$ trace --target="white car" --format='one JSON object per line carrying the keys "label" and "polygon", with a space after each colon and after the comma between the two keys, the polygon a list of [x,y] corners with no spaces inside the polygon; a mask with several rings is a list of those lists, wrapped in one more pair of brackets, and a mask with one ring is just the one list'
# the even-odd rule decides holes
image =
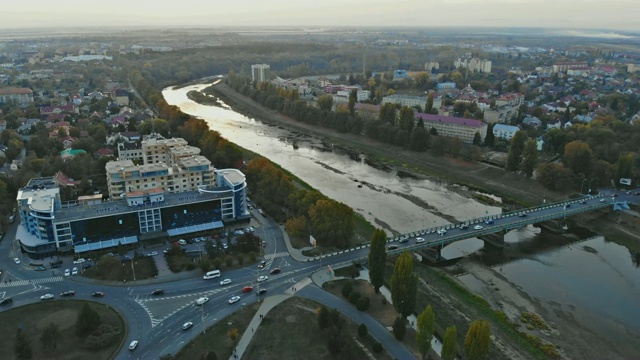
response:
{"label": "white car", "polygon": [[209,301],[209,298],[207,297],[202,297],[196,300],[196,305],[200,306]]}
{"label": "white car", "polygon": [[50,294],[45,294],[40,297],[41,300],[46,300],[53,299],[54,297],[54,295],[49,293]]}
{"label": "white car", "polygon": [[154,256],[158,255],[158,252],[157,251],[153,251],[149,253],[148,256]]}
{"label": "white car", "polygon": [[182,325],[182,329],[185,330],[187,330],[193,326],[193,322],[189,322],[191,321],[187,322]]}
{"label": "white car", "polygon": [[139,342],[136,340],[135,340],[131,342],[129,346],[129,350],[133,350],[137,347]]}
{"label": "white car", "polygon": [[66,277],[70,276],[71,272],[70,269],[65,269],[64,276]]}
{"label": "white car", "polygon": [[424,238],[420,237],[418,237],[415,242],[418,243],[424,243],[426,240]]}
{"label": "white car", "polygon": [[483,229],[483,226],[479,225],[475,225],[477,226],[474,226],[474,230],[479,230]]}
{"label": "white car", "polygon": [[442,235],[443,235],[447,232],[446,231],[445,229],[439,229],[438,231],[437,229],[437,234]]}
{"label": "white car", "polygon": [[268,277],[266,276],[261,276],[257,278],[257,282],[263,282],[268,280]]}
{"label": "white car", "polygon": [[226,285],[231,284],[232,280],[231,282],[231,279],[223,279],[225,280],[220,281],[220,285],[222,286]]}
{"label": "white car", "polygon": [[186,245],[187,244],[186,240],[182,239],[180,239],[179,241],[178,239],[178,244],[182,245]]}
{"label": "white car", "polygon": [[77,267],[73,267],[72,271],[72,275],[78,275],[78,269]]}
{"label": "white car", "polygon": [[229,304],[232,304],[237,302],[241,300],[240,296],[235,296],[231,297],[228,301]]}
{"label": "white car", "polygon": [[16,264],[20,264],[21,262],[21,260],[20,259],[16,257],[16,258],[13,259]]}
{"label": "white car", "polygon": [[80,264],[85,262],[86,260],[84,258],[80,258],[78,259],[73,261],[73,264]]}

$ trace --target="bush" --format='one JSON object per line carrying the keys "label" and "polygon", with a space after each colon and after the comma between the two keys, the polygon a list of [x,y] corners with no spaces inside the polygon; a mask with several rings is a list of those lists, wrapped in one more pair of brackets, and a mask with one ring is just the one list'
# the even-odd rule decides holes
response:
{"label": "bush", "polygon": [[237,255],[236,258],[239,264],[239,265],[243,265],[244,259],[244,255],[240,253],[240,254]]}
{"label": "bush", "polygon": [[352,283],[348,282],[344,284],[342,288],[342,294],[345,298],[349,298],[349,296],[351,293],[353,289]]}
{"label": "bush", "polygon": [[186,270],[189,271],[193,270],[197,267],[196,266],[194,263],[190,263],[186,265]]}
{"label": "bush", "polygon": [[387,299],[383,296],[381,301],[382,305],[387,305]]}
{"label": "bush", "polygon": [[357,300],[356,304],[356,308],[360,311],[367,311],[370,305],[370,299],[367,297],[361,297]]}
{"label": "bush", "polygon": [[406,334],[406,324],[405,320],[402,316],[398,316],[394,322],[393,327],[393,333],[394,335],[397,340],[402,341],[404,338]]}
{"label": "bush", "polygon": [[382,346],[379,342],[374,342],[372,348],[374,352],[379,354],[380,353],[383,351],[383,347]]}
{"label": "bush", "polygon": [[348,298],[350,303],[351,303],[355,305],[360,298],[361,298],[361,294],[360,294],[357,292],[354,291],[350,293]]}
{"label": "bush", "polygon": [[254,252],[250,252],[248,255],[248,259],[250,259],[247,261],[252,262],[250,263],[256,262],[256,254]]}
{"label": "bush", "polygon": [[96,350],[101,349],[107,347],[113,343],[117,338],[118,333],[117,329],[107,324],[102,324],[90,335],[85,339],[84,345],[85,349],[92,350]]}
{"label": "bush", "polygon": [[213,261],[213,267],[218,270],[221,268],[222,263],[222,259],[220,258],[215,258]]}
{"label": "bush", "polygon": [[367,326],[363,323],[364,324],[360,324],[358,328],[358,335],[363,338],[365,338],[368,334],[368,330]]}
{"label": "bush", "polygon": [[233,263],[233,257],[229,255],[225,257],[225,260],[224,260],[227,267],[231,267]]}

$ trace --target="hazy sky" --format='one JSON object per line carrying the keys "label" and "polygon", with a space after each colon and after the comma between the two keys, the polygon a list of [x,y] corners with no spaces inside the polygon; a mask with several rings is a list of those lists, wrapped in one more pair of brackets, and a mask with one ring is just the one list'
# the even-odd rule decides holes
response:
{"label": "hazy sky", "polygon": [[596,29],[640,30],[640,0],[306,0],[238,0],[107,0],[103,1],[71,0],[31,0],[27,1],[8,1],[0,6],[0,28],[67,26],[167,26],[186,25],[209,26],[242,26],[253,25],[286,26],[449,26],[522,27],[542,27]]}

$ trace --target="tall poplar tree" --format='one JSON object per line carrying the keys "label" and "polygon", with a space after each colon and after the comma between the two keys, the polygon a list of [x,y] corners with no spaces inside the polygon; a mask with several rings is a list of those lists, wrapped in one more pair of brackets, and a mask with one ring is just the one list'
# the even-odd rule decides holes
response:
{"label": "tall poplar tree", "polygon": [[435,316],[431,305],[428,305],[422,313],[418,315],[417,320],[417,325],[416,342],[423,359],[425,359],[428,353],[431,348],[431,343],[435,329]]}
{"label": "tall poplar tree", "polygon": [[384,282],[384,274],[387,260],[386,245],[386,233],[381,229],[376,229],[372,236],[368,257],[369,275],[370,281],[376,293],[378,293],[380,288]]}
{"label": "tall poplar tree", "polygon": [[452,325],[447,328],[445,332],[442,349],[441,356],[442,360],[454,360],[457,352],[457,329],[455,325]]}
{"label": "tall poplar tree", "polygon": [[405,252],[400,255],[396,261],[393,275],[391,279],[391,293],[394,306],[399,313],[405,318],[413,312],[416,302],[417,282],[417,278],[413,271],[414,268],[412,255],[408,252]]}
{"label": "tall poplar tree", "polygon": [[487,320],[480,319],[471,323],[464,342],[464,351],[468,360],[483,360],[487,359],[491,340],[490,338],[491,334],[490,330],[490,326]]}

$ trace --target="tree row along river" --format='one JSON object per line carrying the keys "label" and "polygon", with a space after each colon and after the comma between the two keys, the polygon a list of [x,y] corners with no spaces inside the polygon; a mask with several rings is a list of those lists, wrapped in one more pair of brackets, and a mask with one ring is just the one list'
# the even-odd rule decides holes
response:
{"label": "tree row along river", "polygon": [[[278,164],[330,198],[343,202],[377,227],[384,228],[387,233],[405,233],[446,224],[453,218],[460,221],[489,214],[497,214],[502,210],[498,207],[487,206],[462,195],[466,192],[449,190],[451,185],[425,180],[398,177],[395,172],[388,172],[371,167],[361,159],[355,159],[314,137],[291,131],[244,116],[222,102],[222,107],[200,105],[188,99],[187,92],[194,90],[201,90],[211,84],[200,84],[177,89],[168,88],[163,91],[164,97],[169,104],[178,106],[183,112],[205,119],[211,129],[218,131],[226,139],[263,156]],[[640,333],[640,284],[639,267],[625,247],[605,241],[604,237],[596,237],[567,246],[558,247],[500,265],[500,274],[517,287],[531,296],[545,302],[557,304],[565,311],[572,312],[584,327],[617,336],[621,334],[620,325],[632,332],[633,338]],[[441,252],[445,258],[454,258],[478,251],[484,244],[477,238],[450,244]],[[544,242],[545,234],[532,227],[511,231],[505,238],[506,242],[515,243],[523,241]],[[473,276],[466,275],[459,278],[471,289],[481,292],[480,285]],[[587,247],[596,251],[583,251]]]}

